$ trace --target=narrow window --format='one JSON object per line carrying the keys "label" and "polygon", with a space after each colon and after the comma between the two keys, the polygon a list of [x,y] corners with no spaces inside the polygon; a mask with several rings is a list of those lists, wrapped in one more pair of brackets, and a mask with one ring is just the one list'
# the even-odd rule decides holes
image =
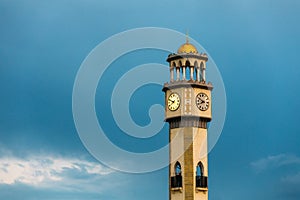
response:
{"label": "narrow window", "polygon": [[177,175],[181,175],[181,166],[179,162],[176,162],[175,167],[175,173],[176,177]]}
{"label": "narrow window", "polygon": [[196,167],[196,187],[199,188],[207,188],[207,178],[208,177],[204,176],[204,167],[202,163],[200,161]]}
{"label": "narrow window", "polygon": [[199,162],[196,168],[196,176],[203,176],[203,164],[200,162]]}
{"label": "narrow window", "polygon": [[182,188],[182,171],[181,166],[179,162],[176,162],[175,167],[174,165],[175,175],[176,176],[172,176],[171,179],[171,187],[174,188]]}

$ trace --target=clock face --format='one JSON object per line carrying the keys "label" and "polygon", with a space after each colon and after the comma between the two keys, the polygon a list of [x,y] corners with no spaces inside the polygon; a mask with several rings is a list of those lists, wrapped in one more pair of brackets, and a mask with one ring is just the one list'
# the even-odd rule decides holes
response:
{"label": "clock face", "polygon": [[178,94],[176,93],[171,93],[169,97],[168,98],[168,109],[172,111],[176,111],[179,108],[180,104],[180,98]]}
{"label": "clock face", "polygon": [[206,111],[209,107],[209,97],[204,93],[199,93],[196,97],[196,104],[199,109],[199,110],[204,111]]}

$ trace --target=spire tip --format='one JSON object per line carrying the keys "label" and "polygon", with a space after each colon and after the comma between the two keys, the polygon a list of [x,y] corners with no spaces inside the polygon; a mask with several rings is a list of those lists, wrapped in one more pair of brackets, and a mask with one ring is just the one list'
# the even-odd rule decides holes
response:
{"label": "spire tip", "polygon": [[189,41],[188,31],[188,29],[186,32],[186,42],[188,45]]}

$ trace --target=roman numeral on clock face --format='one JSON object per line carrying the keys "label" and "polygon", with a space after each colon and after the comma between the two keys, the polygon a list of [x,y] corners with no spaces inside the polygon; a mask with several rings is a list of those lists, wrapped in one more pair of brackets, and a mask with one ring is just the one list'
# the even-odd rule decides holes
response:
{"label": "roman numeral on clock face", "polygon": [[197,106],[199,110],[204,111],[206,111],[209,107],[209,97],[204,93],[199,93],[196,97],[196,106]]}
{"label": "roman numeral on clock face", "polygon": [[176,93],[171,93],[169,97],[168,98],[168,108],[170,111],[174,111],[178,109],[180,105],[180,98],[178,94]]}

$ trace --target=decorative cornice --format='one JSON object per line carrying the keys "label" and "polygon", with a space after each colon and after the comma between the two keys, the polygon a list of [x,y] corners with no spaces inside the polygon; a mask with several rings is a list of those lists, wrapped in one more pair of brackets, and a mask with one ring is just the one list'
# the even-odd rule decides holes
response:
{"label": "decorative cornice", "polygon": [[190,117],[178,117],[174,118],[170,118],[165,121],[169,122],[170,128],[171,129],[177,128],[190,127],[194,127],[207,129],[207,122],[211,121],[212,120],[208,118]]}
{"label": "decorative cornice", "polygon": [[171,89],[180,88],[184,87],[185,88],[199,88],[206,89],[211,91],[213,88],[212,84],[210,82],[206,84],[205,82],[201,82],[193,80],[182,80],[178,81],[174,81],[169,83],[165,83],[163,88],[162,91],[164,91],[164,92]]}
{"label": "decorative cornice", "polygon": [[171,61],[180,59],[185,58],[194,58],[203,60],[207,61],[208,59],[207,54],[203,53],[202,54],[196,53],[198,54],[190,53],[182,53],[178,54],[172,53],[174,54],[169,54],[169,55],[166,61],[168,62],[172,62]]}

